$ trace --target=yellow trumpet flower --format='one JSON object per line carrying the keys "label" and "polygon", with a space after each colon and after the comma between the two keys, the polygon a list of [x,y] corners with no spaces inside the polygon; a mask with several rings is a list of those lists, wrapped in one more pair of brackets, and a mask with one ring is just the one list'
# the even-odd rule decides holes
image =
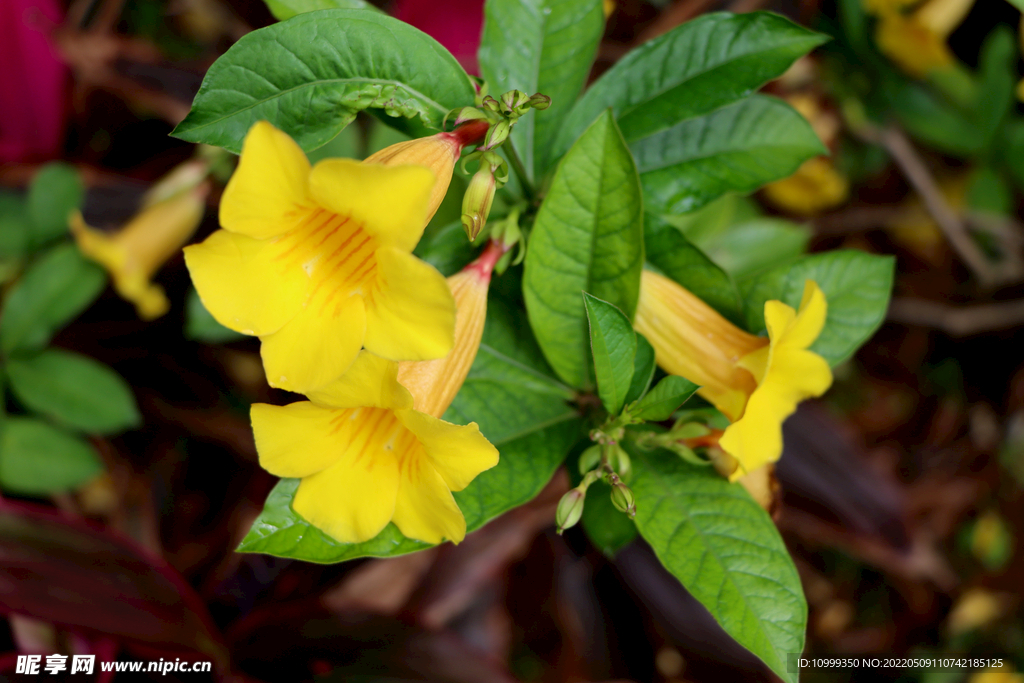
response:
{"label": "yellow trumpet flower", "polygon": [[434,268],[410,254],[443,196],[463,142],[454,132],[399,144],[362,163],[347,159],[325,159],[312,167],[295,141],[265,121],[253,125],[244,142],[238,168],[225,189],[220,211],[221,229],[203,243],[185,248],[186,262],[204,305],[222,325],[242,333],[261,337],[264,367],[271,386],[307,394],[337,379],[351,366],[361,347],[390,360],[422,360],[443,357],[453,344],[454,302],[443,277]]}
{"label": "yellow trumpet flower", "polygon": [[414,396],[397,381],[398,364],[363,351],[342,378],[309,394],[310,401],[281,406],[255,404],[251,416],[261,466],[277,476],[302,478],[291,506],[301,516],[339,542],[354,543],[372,539],[392,520],[405,536],[434,544],[447,538],[457,544],[465,537],[466,521],[450,492],[464,489],[479,473],[497,464],[498,452],[483,436],[475,423],[460,427],[414,409]]}
{"label": "yellow trumpet flower", "polygon": [[909,75],[920,78],[935,70],[947,68],[955,64],[955,58],[947,44],[948,37],[964,19],[974,4],[974,0],[929,0],[908,14],[904,14],[895,7],[882,3],[869,4],[869,8],[877,12],[879,16],[875,37],[879,50]]}
{"label": "yellow trumpet flower", "polygon": [[766,301],[764,310],[769,339],[751,335],[735,326],[694,295],[668,278],[646,270],[642,274],[640,295],[634,325],[652,344],[658,364],[670,373],[682,376],[700,385],[698,393],[722,411],[732,422],[719,441],[720,447],[737,461],[737,469],[729,475],[732,481],[780,457],[782,450],[781,424],[804,398],[822,395],[831,384],[832,374],[827,362],[808,348],[820,334],[825,322],[827,306],[824,294],[813,280],[806,282],[802,301],[798,311],[779,301]]}
{"label": "yellow trumpet flower", "polygon": [[150,281],[155,272],[190,239],[202,220],[209,186],[204,180],[207,168],[204,162],[194,161],[182,165],[154,187],[144,198],[142,209],[123,229],[113,234],[93,229],[86,224],[80,212],[76,212],[69,218],[69,227],[82,253],[108,269],[115,289],[122,298],[133,303],[140,318],[150,321],[163,315],[169,310],[169,303],[162,287]]}

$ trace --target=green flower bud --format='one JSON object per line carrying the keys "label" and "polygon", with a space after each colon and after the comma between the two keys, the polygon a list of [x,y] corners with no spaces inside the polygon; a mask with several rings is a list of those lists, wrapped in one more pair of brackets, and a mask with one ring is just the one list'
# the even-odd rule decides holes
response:
{"label": "green flower bud", "polygon": [[481,168],[475,173],[471,180],[464,196],[462,211],[462,224],[470,241],[475,240],[485,226],[493,200],[497,183],[492,169],[489,164],[482,164]]}
{"label": "green flower bud", "polygon": [[625,513],[631,517],[635,516],[635,500],[631,489],[627,486],[619,482],[612,484],[611,501],[616,508],[621,512]]}
{"label": "green flower bud", "polygon": [[565,529],[570,528],[578,523],[582,516],[584,507],[585,497],[585,492],[578,488],[574,488],[565,494],[559,502],[556,512],[556,523],[558,527],[558,533],[561,534]]}
{"label": "green flower bud", "polygon": [[547,109],[550,105],[551,101],[551,97],[538,93],[536,93],[528,99],[527,104],[534,109],[539,110]]}
{"label": "green flower bud", "polygon": [[601,446],[595,444],[584,451],[579,458],[579,470],[581,475],[585,474],[599,465],[601,458]]}
{"label": "green flower bud", "polygon": [[507,114],[515,112],[529,101],[529,97],[524,92],[517,90],[512,90],[505,93],[501,96],[502,111]]}
{"label": "green flower bud", "polygon": [[489,128],[482,149],[489,150],[501,145],[509,136],[511,126],[507,119],[503,119]]}
{"label": "green flower bud", "polygon": [[473,107],[464,107],[454,111],[458,112],[454,125],[457,126],[471,120],[485,120],[488,118],[486,113]]}
{"label": "green flower bud", "polygon": [[630,456],[617,444],[613,444],[610,448],[609,455],[609,464],[614,471],[623,479],[629,479],[632,471]]}

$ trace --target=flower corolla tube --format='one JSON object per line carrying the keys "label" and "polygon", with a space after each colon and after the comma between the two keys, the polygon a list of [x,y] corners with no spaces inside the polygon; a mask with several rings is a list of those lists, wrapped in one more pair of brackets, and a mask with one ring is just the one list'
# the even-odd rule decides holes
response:
{"label": "flower corolla tube", "polygon": [[462,145],[456,134],[445,133],[393,146],[362,162],[346,159],[325,159],[312,166],[293,139],[266,122],[257,122],[246,136],[237,169],[225,189],[220,208],[221,228],[201,244],[185,248],[186,261],[203,304],[222,325],[242,333],[259,336],[264,367],[270,386],[307,394],[336,380],[350,367],[362,347],[388,360],[422,360],[444,357],[452,347],[455,312],[453,298],[440,272],[411,254],[446,190]]}
{"label": "flower corolla tube", "polygon": [[641,290],[634,326],[649,340],[655,351],[657,363],[669,373],[682,376],[700,385],[699,393],[732,421],[718,442],[720,447],[737,461],[737,468],[729,477],[733,480],[779,458],[782,451],[782,422],[795,411],[799,401],[822,395],[831,385],[832,374],[828,364],[822,357],[808,349],[822,332],[828,307],[824,294],[814,281],[806,281],[799,311],[775,299],[766,302],[764,311],[768,338],[754,336],[738,328],[689,291],[664,276],[645,270],[642,275]]}

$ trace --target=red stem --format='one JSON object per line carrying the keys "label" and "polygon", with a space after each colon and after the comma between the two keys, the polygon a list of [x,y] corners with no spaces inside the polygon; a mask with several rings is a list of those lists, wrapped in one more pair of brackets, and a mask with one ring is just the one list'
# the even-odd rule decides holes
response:
{"label": "red stem", "polygon": [[460,151],[465,146],[477,143],[484,139],[490,124],[489,122],[482,120],[476,120],[465,123],[449,133],[443,134],[451,137],[458,145]]}
{"label": "red stem", "polygon": [[478,258],[463,269],[468,271],[471,270],[477,272],[482,280],[489,281],[494,268],[502,256],[508,251],[508,247],[497,241],[491,240]]}

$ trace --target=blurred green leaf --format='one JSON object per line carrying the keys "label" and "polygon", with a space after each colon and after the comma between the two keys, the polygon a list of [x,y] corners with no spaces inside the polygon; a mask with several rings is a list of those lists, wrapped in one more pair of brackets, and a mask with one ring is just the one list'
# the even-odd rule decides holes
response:
{"label": "blurred green leaf", "polygon": [[619,308],[630,320],[635,312],[644,253],[642,198],[633,160],[609,112],[604,113],[592,124],[559,164],[547,196],[538,213],[527,247],[523,289],[530,324],[549,363],[563,380],[576,388],[590,385],[589,338],[581,293],[585,291]]}
{"label": "blurred green leaf", "polygon": [[368,10],[381,13],[381,10],[365,0],[265,0],[267,6],[276,19],[284,21],[298,14],[324,9],[341,9]]}
{"label": "blurred green leaf", "polygon": [[72,166],[59,162],[55,162],[42,167],[34,177],[29,187],[27,199],[29,216],[32,222],[32,231],[30,237],[30,246],[36,248],[69,233],[68,218],[73,211],[80,208],[84,197],[84,187],[78,171]]}
{"label": "blurred green leaf", "polygon": [[701,245],[709,257],[737,281],[742,280],[766,269],[782,265],[805,253],[811,234],[810,228],[783,219],[767,217],[761,217],[734,225],[716,235]]}
{"label": "blurred green leaf", "polygon": [[970,210],[992,214],[999,216],[1005,216],[1013,211],[1014,201],[1012,190],[1007,181],[993,168],[989,166],[983,166],[976,169],[971,175],[966,194],[966,203]]}
{"label": "blurred green leaf", "polygon": [[638,332],[634,332],[637,344],[631,383],[624,402],[628,404],[642,397],[647,391],[657,369],[654,349],[646,338]]}
{"label": "blurred green leaf", "polygon": [[921,141],[941,151],[963,158],[968,158],[978,154],[984,149],[986,142],[984,133],[959,109],[922,85],[908,82],[901,82],[897,85],[887,86],[888,107],[910,134]]}
{"label": "blurred green leaf", "polygon": [[982,45],[979,61],[979,81],[978,96],[975,108],[978,125],[986,141],[986,146],[990,145],[995,138],[997,130],[1014,107],[1015,98],[1017,53],[1014,32],[1006,25],[997,25],[986,37]]}
{"label": "blurred green leaf", "polygon": [[460,218],[434,230],[428,229],[414,250],[414,254],[436,268],[445,276],[449,276],[457,272],[473,260],[476,254],[477,248],[468,240]]}
{"label": "blurred green leaf", "polygon": [[439,128],[443,119],[452,108],[473,104],[475,89],[463,69],[447,50],[428,35],[392,17],[363,10],[327,9],[303,14],[245,35],[210,67],[188,116],[173,130],[173,136],[192,142],[217,145],[237,153],[249,128],[259,120],[266,120],[293,137],[304,150],[313,150],[331,140],[363,110],[383,109],[393,120],[390,124],[421,136]]}
{"label": "blurred green leaf", "polygon": [[697,118],[689,119],[629,144],[642,182],[646,209],[663,214],[691,212],[728,192],[750,192],[769,182],[790,176],[806,159],[828,152],[805,118],[784,101],[761,95],[755,95]]}
{"label": "blurred green leaf", "polygon": [[0,430],[0,486],[13,493],[28,495],[40,495],[63,492],[75,488],[101,473],[103,467],[96,453],[90,445],[81,439],[36,419],[21,417],[7,417]]}
{"label": "blurred green leaf", "polygon": [[599,397],[610,415],[617,415],[623,406],[631,386],[637,347],[636,335],[628,318],[616,307],[585,292],[583,296],[590,330],[590,337]]}
{"label": "blurred green leaf", "polygon": [[220,344],[238,340],[247,336],[223,326],[212,316],[202,303],[202,301],[194,287],[189,291],[186,301],[184,334],[189,339],[214,344]]}
{"label": "blurred green leaf", "polygon": [[556,145],[553,160],[566,151],[589,123],[610,107],[629,145],[693,118],[705,115],[748,96],[768,81],[782,74],[794,60],[828,39],[825,35],[812,32],[778,15],[766,12],[754,12],[745,14],[712,13],[689,21],[631,51],[592,85],[572,110],[564,123]]}
{"label": "blurred green leaf", "polygon": [[742,320],[742,306],[737,288],[728,274],[685,237],[680,230],[659,216],[647,214],[645,218],[645,246],[648,262],[668,277],[684,287],[727,318],[737,323]]}
{"label": "blurred green leaf", "polygon": [[892,290],[895,261],[892,256],[878,256],[854,250],[839,250],[804,257],[791,264],[770,270],[743,283],[748,329],[756,333],[764,330],[764,303],[775,298],[798,310],[806,280],[814,280],[825,294],[828,309],[824,329],[810,349],[822,356],[833,366],[849,358],[878,328],[884,320]]}
{"label": "blurred green leaf", "polygon": [[[488,0],[485,5],[485,21],[479,49],[480,73],[488,83],[491,95],[498,97],[507,90],[518,89],[529,95],[540,92],[551,98],[550,108],[542,111],[533,111],[518,121],[511,134],[512,142],[522,161],[529,180],[539,179],[555,158],[550,158],[553,139],[583,87],[595,58],[605,23],[601,0]],[[599,109],[583,122],[584,127],[599,114]]]}
{"label": "blurred green leaf", "polygon": [[21,279],[13,286],[0,314],[0,349],[8,353],[16,349],[28,350],[42,347],[48,342],[54,332],[89,306],[105,287],[106,275],[100,267],[83,256],[74,244],[67,243],[52,248],[31,264]]}
{"label": "blurred green leaf", "polygon": [[611,559],[638,535],[635,523],[625,514],[616,509],[610,499],[611,488],[604,481],[599,480],[590,486],[587,492],[582,519],[582,524],[588,538],[605,556]]}
{"label": "blurred green leaf", "polygon": [[803,652],[808,610],[797,571],[773,522],[741,485],[731,484],[710,469],[688,465],[675,455],[663,450],[647,451],[631,447],[634,475],[631,485],[636,499],[636,527],[664,565],[709,612],[730,636],[761,659],[776,675],[791,683],[796,683],[799,673],[787,671],[787,653]]}
{"label": "blurred green leaf", "polygon": [[28,246],[32,225],[25,202],[19,197],[10,193],[0,191],[0,261],[14,260],[22,258]]}
{"label": "blurred green leaf", "polygon": [[109,434],[137,426],[141,420],[132,391],[124,379],[109,367],[87,357],[57,349],[49,349],[40,353],[25,357],[17,356],[9,359],[7,369],[12,389],[19,400],[29,409],[49,417],[62,424],[93,434]]}
{"label": "blurred green leaf", "polygon": [[657,385],[630,409],[630,414],[643,420],[656,422],[666,420],[698,390],[699,386],[679,376],[669,375],[661,380]]}

